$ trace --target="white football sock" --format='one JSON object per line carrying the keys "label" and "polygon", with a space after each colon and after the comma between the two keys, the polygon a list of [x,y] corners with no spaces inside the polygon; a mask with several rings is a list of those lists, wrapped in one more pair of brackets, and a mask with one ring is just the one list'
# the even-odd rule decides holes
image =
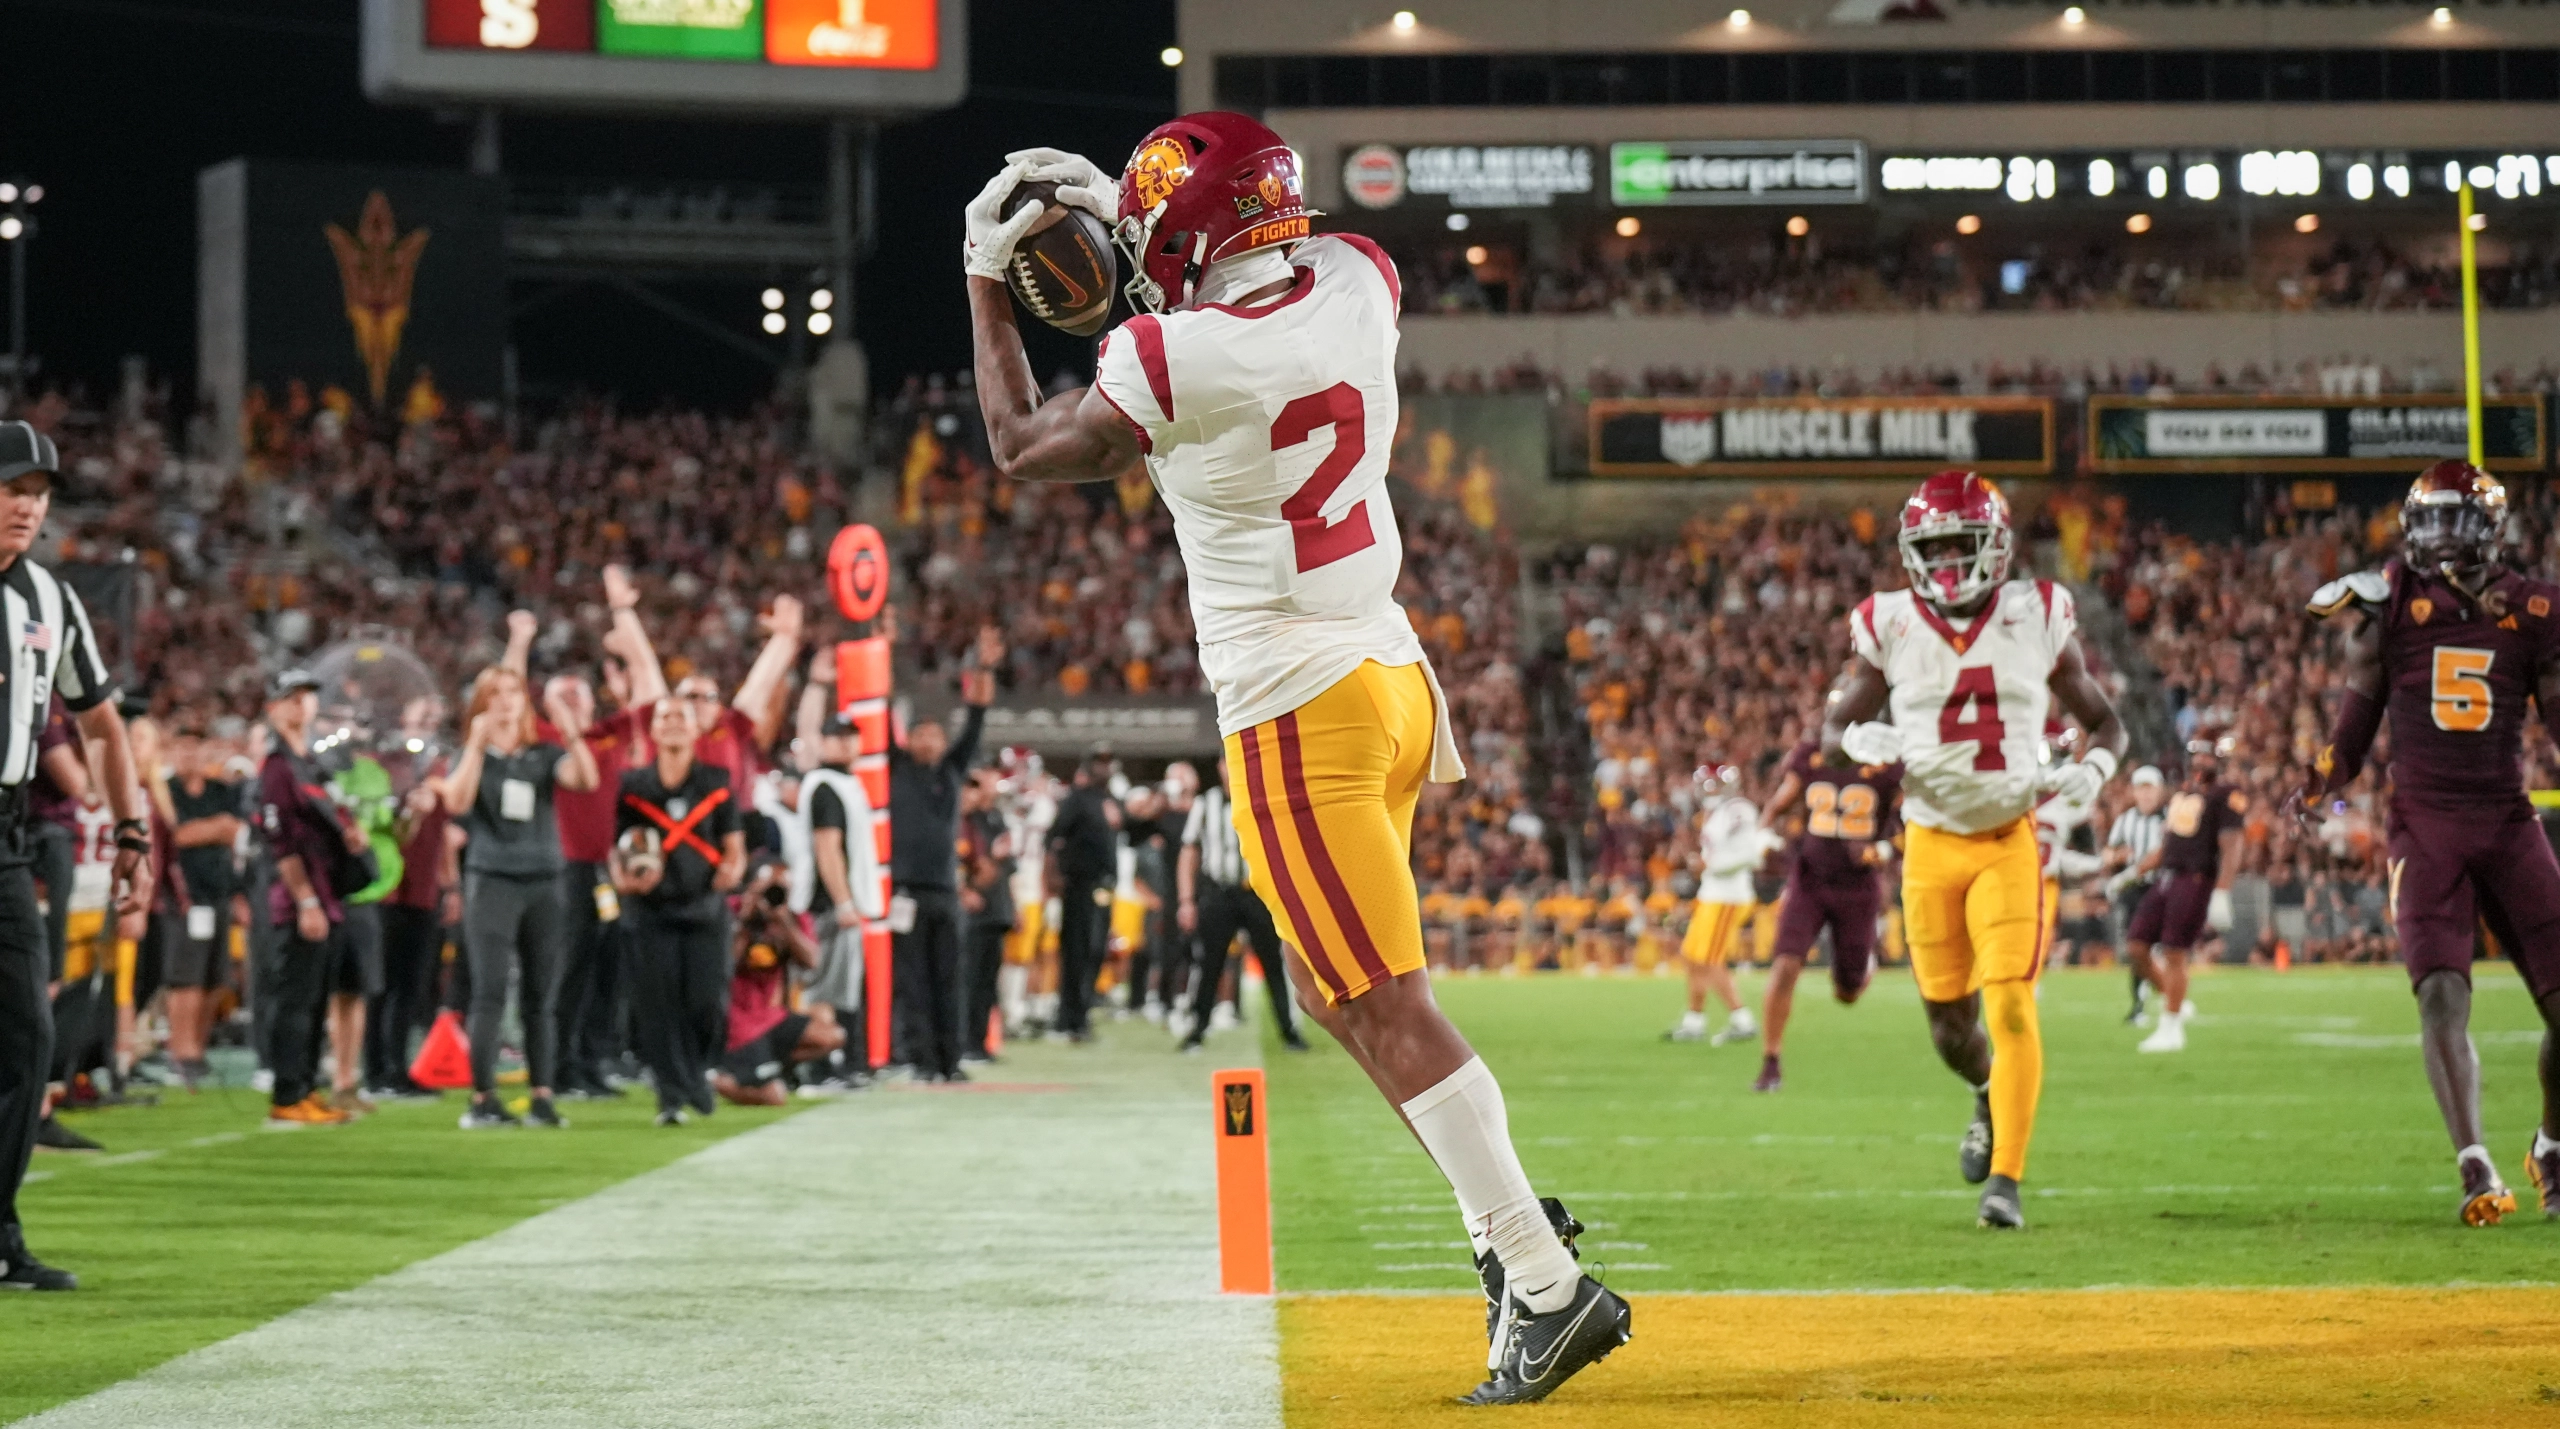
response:
{"label": "white football sock", "polygon": [[1471,1243],[1479,1237],[1492,1248],[1504,1268],[1508,1290],[1533,1313],[1546,1313],[1569,1305],[1580,1281],[1579,1272],[1542,1210],[1509,1139],[1505,1106],[1499,1086],[1480,1058],[1472,1058],[1444,1080],[1403,1105],[1402,1111],[1420,1140],[1450,1183],[1468,1225]]}
{"label": "white football sock", "polygon": [[2476,1143],[2460,1149],[2457,1153],[2457,1164],[2467,1159],[2477,1159],[2490,1166],[2494,1170],[2495,1162],[2486,1146]]}
{"label": "white football sock", "polygon": [[2538,1157],[2548,1152],[2560,1149],[2560,1140],[2553,1140],[2537,1127],[2531,1154]]}

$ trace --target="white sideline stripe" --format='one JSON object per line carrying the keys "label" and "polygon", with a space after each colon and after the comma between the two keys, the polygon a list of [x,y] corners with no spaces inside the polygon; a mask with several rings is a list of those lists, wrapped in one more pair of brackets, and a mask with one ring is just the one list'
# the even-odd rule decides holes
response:
{"label": "white sideline stripe", "polygon": [[[2116,1294],[2389,1292],[2560,1289],[2560,1281],[2531,1280],[2491,1281],[2454,1281],[2419,1283],[2365,1283],[2270,1285],[2230,1284],[2096,1284],[2074,1287],[1865,1286],[1824,1288],[1634,1289],[1630,1293],[1649,1299],[1678,1298],[1790,1298],[1924,1296],[2058,1296]],[[1341,1298],[1448,1298],[1472,1295],[1482,1300],[1469,1275],[1467,1288],[1376,1287],[1282,1292],[1280,1298],[1290,1300]],[[1642,1267],[1617,1265],[1611,1271]],[[1379,1270],[1395,1270],[1401,1267],[1381,1266]]]}
{"label": "white sideline stripe", "polygon": [[1158,1429],[1281,1429],[1273,1302],[1218,1294],[1208,1068],[1149,1036],[1087,1048],[1019,1048],[988,1080],[1078,1083],[1071,1094],[868,1094],[821,1106],[314,1304],[25,1422],[43,1429],[358,1429],[378,1425],[672,1429],[1114,1425]]}

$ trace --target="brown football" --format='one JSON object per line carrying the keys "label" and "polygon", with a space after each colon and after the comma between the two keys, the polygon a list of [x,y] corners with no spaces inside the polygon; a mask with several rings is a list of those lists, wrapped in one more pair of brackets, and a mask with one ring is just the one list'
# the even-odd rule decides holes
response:
{"label": "brown football", "polygon": [[1103,223],[1085,211],[1055,204],[1056,183],[1031,182],[1019,185],[1007,199],[1001,213],[1008,218],[1032,202],[1045,206],[1044,216],[1018,244],[1008,270],[1008,284],[1018,301],[1037,318],[1073,335],[1090,338],[1107,322],[1118,277],[1117,255]]}

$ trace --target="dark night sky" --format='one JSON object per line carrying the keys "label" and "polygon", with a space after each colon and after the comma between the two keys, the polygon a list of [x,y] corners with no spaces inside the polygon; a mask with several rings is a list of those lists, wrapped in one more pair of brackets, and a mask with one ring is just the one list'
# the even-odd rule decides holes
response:
{"label": "dark night sky", "polygon": [[[44,183],[41,238],[30,256],[30,343],[54,378],[109,385],[122,355],[136,352],[192,390],[195,309],[195,173],[206,165],[241,156],[462,167],[469,129],[420,110],[375,107],[360,91],[354,0],[8,0],[0,6],[0,51],[42,62],[16,65],[0,88],[0,172]],[[1111,0],[1090,4],[970,0],[972,95],[960,108],[891,126],[881,139],[879,247],[860,275],[860,331],[879,387],[907,372],[965,366],[969,343],[958,263],[959,209],[1011,149],[1044,142],[1089,153],[1113,168],[1146,130],[1172,113],[1174,79],[1156,57],[1174,38],[1173,0]],[[822,183],[825,141],[820,125],[590,118],[510,113],[504,159],[510,174],[583,178]],[[732,407],[769,389],[769,370],[618,296],[593,288],[544,306],[515,333],[528,383],[584,383],[644,404],[667,399]],[[736,316],[740,333],[753,336],[755,284],[692,287],[679,295],[696,308]],[[1080,350],[1061,339],[1034,349],[1044,369]]]}

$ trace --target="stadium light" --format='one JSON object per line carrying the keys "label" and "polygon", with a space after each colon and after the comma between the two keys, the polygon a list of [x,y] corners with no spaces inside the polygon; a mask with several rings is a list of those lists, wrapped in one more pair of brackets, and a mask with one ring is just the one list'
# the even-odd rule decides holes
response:
{"label": "stadium light", "polygon": [[1464,256],[1467,263],[1472,266],[1481,266],[1489,260],[1489,250],[1481,245],[1471,245],[1465,251]]}
{"label": "stadium light", "polygon": [[1414,30],[1418,23],[1415,13],[1408,10],[1394,12],[1391,23],[1395,30],[1408,32]]}
{"label": "stadium light", "polygon": [[2150,196],[2156,199],[2168,197],[2168,176],[2166,168],[2161,166],[2153,166],[2148,169],[2146,178],[2147,190]]}
{"label": "stadium light", "polygon": [[0,241],[13,241],[21,235],[24,229],[23,222],[17,217],[13,215],[0,218]]}
{"label": "stadium light", "polygon": [[17,185],[10,183],[0,182],[0,203],[15,203],[20,195]]}
{"label": "stadium light", "polygon": [[809,305],[813,311],[825,313],[832,308],[833,298],[832,291],[823,287],[812,291],[809,300]]}
{"label": "stadium light", "polygon": [[2182,188],[2188,198],[2208,203],[2219,198],[2221,191],[2221,175],[2216,164],[2208,162],[2189,165],[2182,174]]}
{"label": "stadium light", "polygon": [[2076,28],[2086,23],[2086,12],[2080,5],[2065,7],[2061,19],[2063,26]]}
{"label": "stadium light", "polygon": [[2438,27],[2449,27],[2453,22],[2453,15],[2449,7],[2439,6],[2433,10],[2430,19],[2431,24]]}
{"label": "stadium light", "polygon": [[1957,219],[1956,228],[1959,234],[1970,236],[1981,231],[1982,221],[1978,215],[1966,214]]}
{"label": "stadium light", "polygon": [[768,311],[764,314],[761,320],[762,331],[770,335],[779,336],[787,329],[787,321],[781,313]]}
{"label": "stadium light", "polygon": [[2146,213],[2135,213],[2128,217],[2125,224],[2126,230],[2134,235],[2148,232],[2152,226],[2151,216]]}
{"label": "stadium light", "polygon": [[1753,22],[1751,14],[1747,9],[1737,8],[1730,12],[1727,22],[1729,27],[1735,30],[1748,29]]}
{"label": "stadium light", "polygon": [[24,201],[29,204],[39,203],[43,199],[45,191],[41,184],[29,184],[23,192]]}
{"label": "stadium light", "polygon": [[763,308],[768,311],[777,311],[783,307],[785,302],[785,294],[777,287],[767,287],[762,291],[760,300]]}
{"label": "stadium light", "polygon": [[2349,166],[2346,179],[2347,191],[2352,200],[2365,201],[2372,199],[2375,189],[2373,168],[2370,164],[2359,162]]}
{"label": "stadium light", "polygon": [[2299,233],[2308,234],[2316,232],[2321,224],[2317,213],[2306,213],[2295,219],[2294,228]]}
{"label": "stadium light", "polygon": [[830,332],[833,326],[833,317],[825,311],[814,311],[808,315],[806,322],[807,329],[811,334],[822,336]]}
{"label": "stadium light", "polygon": [[2086,187],[2089,194],[2094,197],[2108,197],[2114,192],[2116,184],[2115,166],[2107,158],[2092,159],[2087,166]]}
{"label": "stadium light", "polygon": [[2468,222],[2468,227],[2475,232],[2484,231],[2487,226],[2487,219],[2485,213],[2474,212]]}
{"label": "stadium light", "polygon": [[1614,225],[1614,230],[1621,238],[1634,238],[1641,232],[1641,222],[1636,216],[1621,216]]}
{"label": "stadium light", "polygon": [[2396,197],[2408,197],[2411,191],[2411,173],[2407,165],[2389,165],[2384,168],[2382,176],[2384,185]]}
{"label": "stadium light", "polygon": [[1446,226],[1449,231],[1456,232],[1465,232],[1471,223],[1468,215],[1462,212],[1453,212],[1446,218]]}
{"label": "stadium light", "polygon": [[1810,223],[1808,218],[1802,215],[1793,215],[1787,221],[1785,227],[1787,233],[1792,237],[1802,238],[1808,235],[1810,230]]}
{"label": "stadium light", "polygon": [[1160,63],[1166,68],[1179,68],[1184,61],[1184,52],[1177,46],[1169,46],[1160,51]]}

